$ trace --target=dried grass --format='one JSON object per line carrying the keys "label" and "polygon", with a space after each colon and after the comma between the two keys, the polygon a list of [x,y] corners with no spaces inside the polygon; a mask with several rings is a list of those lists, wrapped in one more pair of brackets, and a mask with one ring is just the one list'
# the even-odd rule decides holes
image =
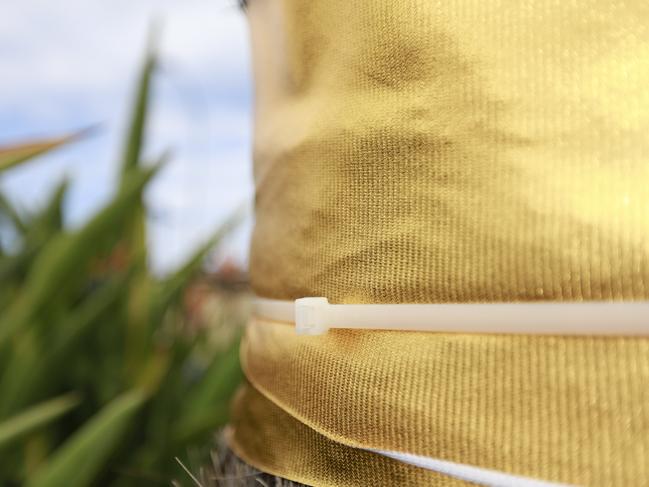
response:
{"label": "dried grass", "polygon": [[[191,479],[193,485],[200,487],[304,487],[305,484],[298,483],[262,472],[247,464],[235,455],[227,445],[224,434],[217,434],[215,444],[210,454],[211,460],[210,464],[199,468],[193,471],[181,464],[182,468],[187,472],[187,479]],[[174,485],[178,486],[187,484],[175,482]]]}

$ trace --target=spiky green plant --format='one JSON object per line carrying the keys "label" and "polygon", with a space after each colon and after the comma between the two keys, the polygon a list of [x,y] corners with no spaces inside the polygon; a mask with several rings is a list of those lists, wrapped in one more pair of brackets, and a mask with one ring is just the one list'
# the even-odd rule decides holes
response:
{"label": "spiky green plant", "polygon": [[[189,446],[204,441],[227,420],[228,400],[241,379],[236,340],[217,352],[206,362],[203,334],[189,333],[182,326],[179,296],[208,253],[239,219],[238,215],[228,220],[182,268],[164,280],[154,278],[147,268],[145,212],[141,194],[162,163],[142,165],[142,146],[145,133],[150,86],[156,63],[154,55],[148,53],[141,74],[121,167],[120,184],[113,199],[81,228],[72,231],[64,227],[62,204],[68,185],[62,184],[39,213],[25,216],[0,194],[0,229],[9,229],[15,238],[11,249],[0,246],[0,485],[26,485],[30,487],[168,484],[172,475],[180,475],[175,457],[182,457]],[[77,135],[0,149],[0,174],[78,137]]]}

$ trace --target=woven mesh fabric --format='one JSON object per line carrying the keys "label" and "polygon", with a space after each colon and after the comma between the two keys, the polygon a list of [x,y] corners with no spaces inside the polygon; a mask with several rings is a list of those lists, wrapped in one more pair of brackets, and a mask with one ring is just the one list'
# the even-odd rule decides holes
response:
{"label": "woven mesh fabric", "polygon": [[435,487],[440,486],[457,487],[471,484],[405,464],[374,453],[355,449],[331,440],[308,427],[267,399],[253,388],[245,385],[235,399],[233,407],[234,421],[240,426],[234,430],[230,442],[237,455],[250,463],[276,475],[290,477],[310,485],[347,486],[391,486],[406,485]]}
{"label": "woven mesh fabric", "polygon": [[[551,481],[578,485],[625,486],[646,484],[649,477],[649,340],[632,338],[461,335],[408,332],[333,330],[323,337],[300,337],[285,323],[252,320],[242,350],[243,367],[253,386],[285,411],[325,437],[349,446],[406,452]],[[372,470],[366,471],[369,480],[373,478]]]}
{"label": "woven mesh fabric", "polygon": [[649,30],[649,4],[643,0],[520,1],[444,0],[378,0],[355,2],[340,0],[261,0],[250,3],[257,82],[255,161],[257,200],[251,267],[253,287],[260,296],[284,299],[323,295],[333,302],[466,302],[470,301],[647,299],[649,295]]}
{"label": "woven mesh fabric", "polygon": [[[255,142],[256,220],[250,261],[253,289],[262,297],[284,299],[323,295],[334,303],[369,303],[626,300],[649,300],[649,3],[643,0],[452,0],[252,0],[249,5],[257,96]],[[516,337],[337,331],[322,337],[298,337],[284,324],[252,320],[242,352],[247,377],[257,390],[297,422],[282,424],[350,446],[375,447],[424,455],[554,481],[593,485],[649,485],[649,339]],[[260,407],[237,415],[233,431],[248,430],[255,423],[280,436]],[[238,446],[257,467],[275,469],[250,435],[243,435]],[[280,475],[298,480],[303,454],[288,448]],[[313,483],[327,485],[338,465],[322,463],[308,473]],[[374,475],[371,458],[359,464],[369,486]],[[317,456],[316,442],[307,451]]]}

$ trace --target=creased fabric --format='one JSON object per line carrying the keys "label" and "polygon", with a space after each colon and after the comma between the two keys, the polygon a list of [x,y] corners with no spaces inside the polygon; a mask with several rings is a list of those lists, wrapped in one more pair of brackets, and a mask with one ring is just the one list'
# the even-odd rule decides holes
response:
{"label": "creased fabric", "polygon": [[230,443],[236,454],[249,463],[267,472],[311,485],[324,486],[407,486],[456,487],[472,485],[466,482],[419,468],[373,453],[349,447],[331,440],[308,427],[270,401],[249,385],[245,385],[235,399],[233,406],[233,422],[238,426],[231,431]]}
{"label": "creased fabric", "polygon": [[324,295],[332,302],[467,302],[471,301],[648,299],[649,263],[649,3],[643,0],[526,0],[487,1],[477,0],[368,0],[357,2],[341,0],[254,0],[250,6],[257,94],[255,139],[256,219],[251,257],[252,285],[259,296],[282,299]]}
{"label": "creased fabric", "polygon": [[[256,88],[255,148],[256,219],[250,260],[253,289],[261,297],[287,300],[321,295],[333,303],[442,303],[529,301],[649,300],[649,5],[646,1],[472,0],[252,0],[249,6]],[[345,445],[407,452],[559,482],[605,486],[649,484],[649,339],[466,335],[334,330],[322,337],[297,337],[288,325],[252,319],[242,350],[243,364],[250,382],[270,401],[311,431]],[[234,430],[268,420],[258,409],[237,415]],[[261,468],[264,456],[247,437],[238,443]],[[287,454],[283,472],[298,471],[302,457]],[[337,467],[321,464],[323,484]],[[364,464],[368,483],[374,472]]]}
{"label": "creased fabric", "polygon": [[649,339],[626,338],[462,335],[410,332],[331,330],[324,336],[297,336],[289,324],[252,319],[242,349],[242,363],[252,385],[289,414],[326,437],[351,446],[411,453],[544,480],[579,485],[644,485],[649,477]]}

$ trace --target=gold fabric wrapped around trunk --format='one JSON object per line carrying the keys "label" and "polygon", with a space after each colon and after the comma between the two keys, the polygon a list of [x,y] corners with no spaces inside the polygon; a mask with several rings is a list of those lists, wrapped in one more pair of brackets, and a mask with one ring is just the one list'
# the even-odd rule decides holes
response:
{"label": "gold fabric wrapped around trunk", "polygon": [[[360,0],[250,0],[248,12],[252,34],[257,99],[255,141],[256,219],[251,256],[252,285],[259,296],[285,300],[322,295],[334,303],[442,303],[529,301],[649,300],[649,3],[644,0]],[[301,427],[290,435],[321,435],[322,441],[303,439],[274,457],[263,452],[288,432],[266,424],[274,416],[251,406],[234,417],[233,448],[261,470],[318,485],[374,485],[378,471],[387,483],[385,460],[360,450],[357,476],[347,482],[331,473],[337,462],[315,461],[304,467],[304,455],[323,459],[322,445],[333,440],[353,460],[354,447],[400,451],[556,482],[605,486],[649,485],[649,339],[477,335],[335,330],[322,337],[297,337],[289,325],[253,319],[242,348],[243,365],[252,386]],[[429,485],[430,477],[394,468],[394,485]],[[266,438],[251,441],[251,423]],[[458,481],[449,477],[438,485],[455,485]]]}

